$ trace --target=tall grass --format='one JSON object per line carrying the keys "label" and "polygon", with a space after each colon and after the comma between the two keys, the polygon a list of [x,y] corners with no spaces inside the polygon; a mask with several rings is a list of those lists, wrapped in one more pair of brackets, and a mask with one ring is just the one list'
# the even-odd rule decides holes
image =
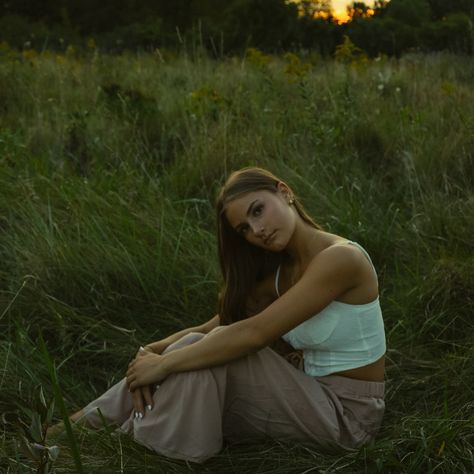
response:
{"label": "tall grass", "polygon": [[[29,432],[24,408],[37,406],[40,386],[49,400],[55,391],[38,345],[42,333],[55,364],[60,388],[69,412],[81,407],[123,376],[128,361],[138,345],[211,318],[215,311],[220,279],[217,263],[213,202],[226,173],[246,165],[266,166],[290,184],[322,227],[364,244],[377,266],[388,342],[387,413],[378,441],[356,453],[332,456],[298,446],[275,443],[229,448],[201,467],[159,457],[125,438],[108,432],[78,431],[80,455],[85,472],[309,472],[472,472],[474,465],[473,443],[474,331],[474,210],[474,64],[472,59],[445,55],[421,56],[348,64],[319,60],[305,66],[303,59],[269,58],[259,56],[211,60],[200,54],[168,58],[155,54],[108,56],[96,52],[88,57],[42,55],[0,62],[0,400],[3,428],[0,434],[0,466],[7,472],[34,472],[38,463],[18,450],[21,428]],[[59,458],[53,463],[58,472],[74,472],[74,458],[65,439]]]}

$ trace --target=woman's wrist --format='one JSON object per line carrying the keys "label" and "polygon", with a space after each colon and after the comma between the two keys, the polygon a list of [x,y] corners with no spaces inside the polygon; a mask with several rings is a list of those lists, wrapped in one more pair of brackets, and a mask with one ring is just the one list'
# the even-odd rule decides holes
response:
{"label": "woman's wrist", "polygon": [[160,360],[160,364],[163,372],[168,376],[176,372],[177,372],[176,367],[176,354],[173,354],[173,352],[170,352],[163,355],[160,355],[161,359]]}

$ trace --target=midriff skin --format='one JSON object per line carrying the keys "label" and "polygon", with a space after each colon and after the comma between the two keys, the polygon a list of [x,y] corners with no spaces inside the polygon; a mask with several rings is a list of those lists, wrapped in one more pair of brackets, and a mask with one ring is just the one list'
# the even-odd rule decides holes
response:
{"label": "midriff skin", "polygon": [[330,375],[337,375],[355,379],[368,381],[383,382],[384,380],[385,360],[385,356],[383,356],[374,362],[365,366],[354,369],[347,370],[333,373]]}

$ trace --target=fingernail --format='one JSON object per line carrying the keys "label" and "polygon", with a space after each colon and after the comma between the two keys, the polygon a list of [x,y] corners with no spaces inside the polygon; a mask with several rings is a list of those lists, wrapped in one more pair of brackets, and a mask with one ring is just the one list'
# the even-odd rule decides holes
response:
{"label": "fingernail", "polygon": [[147,405],[146,408],[149,412],[150,411],[152,410],[152,406],[151,405]]}
{"label": "fingernail", "polygon": [[138,413],[139,419],[142,419],[144,415],[142,415],[144,414],[140,412]]}
{"label": "fingernail", "polygon": [[138,417],[138,412],[135,412],[134,414],[134,418],[137,419]]}

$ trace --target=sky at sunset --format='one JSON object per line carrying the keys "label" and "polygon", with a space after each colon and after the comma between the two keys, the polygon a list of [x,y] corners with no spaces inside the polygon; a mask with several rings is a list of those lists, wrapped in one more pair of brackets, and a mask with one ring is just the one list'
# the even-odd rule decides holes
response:
{"label": "sky at sunset", "polygon": [[[340,20],[343,21],[348,18],[347,17],[346,10],[346,6],[352,3],[352,1],[342,0],[332,0],[332,6],[334,11],[334,15]],[[372,1],[365,1],[364,3],[370,6],[372,6],[374,2]]]}

